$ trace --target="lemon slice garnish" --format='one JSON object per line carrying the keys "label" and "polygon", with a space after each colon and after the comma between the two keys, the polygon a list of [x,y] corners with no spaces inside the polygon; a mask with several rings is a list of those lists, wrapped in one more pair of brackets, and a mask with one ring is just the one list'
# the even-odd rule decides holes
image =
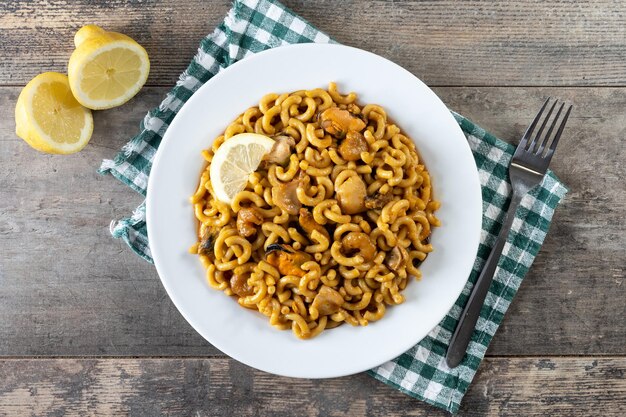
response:
{"label": "lemon slice garnish", "polygon": [[71,154],[79,151],[89,142],[93,129],[93,121],[91,111],[80,104],[73,96],[69,86],[68,77],[62,74],[53,72],[47,72],[34,77],[20,93],[15,110],[16,130],[17,135],[24,140],[32,147],[42,152],[61,154]]}
{"label": "lemon slice garnish", "polygon": [[220,145],[215,154],[211,162],[210,173],[211,182],[215,196],[218,200],[230,204],[237,193],[243,190],[247,183],[249,175],[257,169],[263,158],[266,154],[270,152],[274,144],[274,140],[266,136],[252,133],[243,133],[234,136]]}
{"label": "lemon slice garnish", "polygon": [[145,83],[149,73],[150,65],[148,56],[144,48],[131,38],[119,33],[106,31],[95,25],[86,25],[76,33],[74,40],[76,48],[70,58],[68,65],[68,74],[72,91],[77,100],[83,105],[91,109],[107,109],[121,105],[133,97]]}

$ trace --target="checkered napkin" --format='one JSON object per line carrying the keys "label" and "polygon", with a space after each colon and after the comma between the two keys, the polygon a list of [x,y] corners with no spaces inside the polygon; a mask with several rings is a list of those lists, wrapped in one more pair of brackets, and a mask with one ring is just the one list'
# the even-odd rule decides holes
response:
{"label": "checkered napkin", "polygon": [[[456,412],[505,313],[541,246],[549,227],[554,210],[568,190],[550,171],[541,184],[524,198],[516,214],[516,218],[470,344],[468,354],[459,367],[451,369],[446,366],[444,358],[449,340],[475,281],[495,241],[505,214],[511,191],[507,176],[509,162],[515,148],[498,139],[460,115],[454,114],[470,145],[476,162],[482,187],[483,207],[483,219],[480,245],[470,277],[461,295],[444,319],[419,343],[401,356],[367,372],[373,377],[405,393],[451,412]],[[214,32],[201,41],[197,54],[174,87],[159,106],[148,113],[140,124],[140,131],[113,160],[104,160],[99,172],[112,175],[138,192],[145,196],[153,158],[168,126],[182,106],[196,90],[221,70],[249,55],[271,48],[294,43],[318,42],[323,43],[334,41],[275,0],[241,0],[235,2],[225,19]],[[123,239],[136,253],[147,261],[152,262],[146,230],[144,203],[137,208],[131,217],[112,222],[110,231],[114,237]]]}

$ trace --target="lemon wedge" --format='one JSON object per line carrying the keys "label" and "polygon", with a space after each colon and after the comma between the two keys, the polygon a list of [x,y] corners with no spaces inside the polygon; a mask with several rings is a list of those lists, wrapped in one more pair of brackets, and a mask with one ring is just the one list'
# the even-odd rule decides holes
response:
{"label": "lemon wedge", "polygon": [[53,72],[45,72],[32,79],[21,92],[18,98],[15,111],[16,133],[32,147],[43,152],[59,154],[71,154],[79,151],[89,142],[93,129],[93,118],[90,110],[82,106],[74,97],[71,92],[67,75]]}
{"label": "lemon wedge", "polygon": [[266,136],[252,133],[243,133],[234,136],[222,143],[216,152],[211,162],[210,171],[211,182],[215,196],[218,200],[230,204],[237,193],[243,190],[247,183],[249,175],[257,169],[265,155],[270,152],[274,144],[274,140]]}
{"label": "lemon wedge", "polygon": [[131,38],[119,33],[106,31],[95,25],[85,25],[75,35],[74,41],[76,48],[70,58],[68,65],[68,74],[72,91],[77,100],[84,106],[93,109],[106,109],[118,106],[126,102],[136,95],[146,81],[149,73],[150,65],[148,56],[144,48]]}

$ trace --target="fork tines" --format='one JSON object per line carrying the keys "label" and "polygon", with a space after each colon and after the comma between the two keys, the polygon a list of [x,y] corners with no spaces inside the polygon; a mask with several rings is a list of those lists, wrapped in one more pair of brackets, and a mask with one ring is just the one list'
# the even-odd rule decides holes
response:
{"label": "fork tines", "polygon": [[[552,136],[552,132],[557,125],[566,103],[562,101],[554,117],[552,114],[560,100],[555,99],[544,118],[537,132],[533,137],[533,133],[538,123],[542,118],[544,111],[552,99],[548,97],[533,121],[524,134],[516,153],[520,152],[526,152],[549,159],[555,150],[573,106],[569,104],[554,136]],[[551,122],[547,131],[542,138],[542,133],[550,120]]]}

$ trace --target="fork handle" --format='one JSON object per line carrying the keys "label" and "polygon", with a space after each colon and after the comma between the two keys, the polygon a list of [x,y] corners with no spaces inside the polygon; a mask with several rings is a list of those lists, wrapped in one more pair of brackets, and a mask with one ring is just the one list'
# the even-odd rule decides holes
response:
{"label": "fork handle", "polygon": [[449,367],[453,368],[459,365],[465,355],[468,346],[490,286],[515,216],[515,213],[521,200],[523,194],[513,193],[504,223],[497,238],[494,246],[476,282],[461,316],[450,342],[446,356],[446,361]]}

